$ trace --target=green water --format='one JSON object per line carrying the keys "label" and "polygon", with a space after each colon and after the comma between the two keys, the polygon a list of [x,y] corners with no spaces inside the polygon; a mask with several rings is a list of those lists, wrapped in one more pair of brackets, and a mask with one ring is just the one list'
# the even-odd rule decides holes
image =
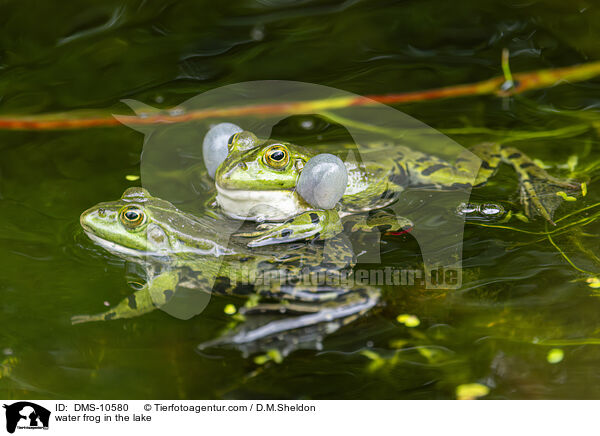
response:
{"label": "green water", "polygon": [[[600,300],[584,280],[592,275],[575,270],[545,236],[469,224],[465,231],[464,284],[460,290],[443,292],[385,287],[385,305],[326,339],[322,351],[297,350],[279,364],[260,365],[232,350],[214,351],[210,357],[195,353],[195,345],[215,337],[230,319],[222,311],[228,300],[215,297],[206,311],[190,321],[177,320],[160,311],[130,320],[71,326],[71,315],[97,312],[130,294],[124,262],[88,242],[79,229],[79,213],[97,202],[115,199],[132,183],[125,176],[138,174],[144,136],[125,127],[49,132],[0,132],[0,398],[186,398],[454,398],[457,385],[479,382],[491,388],[487,398],[600,398],[600,376]],[[513,72],[564,66],[600,59],[599,11],[592,1],[345,1],[121,1],[4,2],[0,3],[0,115],[33,114],[81,109],[127,112],[120,99],[130,98],[166,108],[218,86],[250,80],[279,79],[318,83],[361,94],[411,91],[483,80],[501,73],[499,62],[502,47],[510,49]],[[512,137],[515,146],[551,165],[564,165],[549,171],[568,177],[568,157],[578,156],[575,174],[588,181],[589,194],[557,211],[557,218],[600,201],[594,182],[597,177],[599,80],[534,91],[510,100],[487,96],[405,105],[399,109],[444,132],[463,145]],[[577,268],[598,274],[597,222],[584,225],[576,224],[553,239]],[[476,201],[500,200],[518,212],[517,184],[510,169],[503,169],[489,186],[473,194]],[[408,238],[386,238],[385,261],[391,263],[419,257],[418,246]],[[536,233],[546,230],[542,219],[526,224],[514,219],[505,225]],[[421,325],[409,329],[394,320],[402,312],[418,316]],[[562,362],[551,365],[546,356],[553,347],[564,350]],[[560,223],[574,223],[599,211],[593,208]]]}

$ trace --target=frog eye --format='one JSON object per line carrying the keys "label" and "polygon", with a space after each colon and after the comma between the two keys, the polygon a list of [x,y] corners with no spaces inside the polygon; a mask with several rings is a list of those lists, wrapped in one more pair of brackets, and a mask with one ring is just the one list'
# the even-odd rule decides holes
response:
{"label": "frog eye", "polygon": [[288,164],[289,160],[289,153],[286,147],[282,145],[274,145],[269,148],[265,153],[263,159],[265,164],[273,168],[278,169],[282,169]]}
{"label": "frog eye", "polygon": [[145,215],[143,211],[137,206],[127,206],[121,210],[120,215],[120,219],[123,225],[129,228],[135,228],[139,226],[144,223],[145,219]]}

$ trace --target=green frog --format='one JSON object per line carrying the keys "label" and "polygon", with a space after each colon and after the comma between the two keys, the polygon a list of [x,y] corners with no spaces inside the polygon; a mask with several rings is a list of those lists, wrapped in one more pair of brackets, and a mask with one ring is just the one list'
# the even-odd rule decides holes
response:
{"label": "green frog", "polygon": [[208,216],[195,216],[181,211],[167,201],[152,196],[144,188],[128,188],[119,200],[101,203],[83,212],[80,218],[81,226],[90,239],[108,251],[141,267],[145,274],[145,284],[137,291],[109,310],[93,315],[77,315],[72,318],[72,324],[136,317],[160,308],[178,317],[189,318],[203,309],[205,304],[196,311],[186,307],[186,314],[169,312],[169,306],[179,293],[186,290],[207,295],[211,293],[251,297],[252,303],[245,310],[244,316],[272,314],[276,317],[261,325],[243,328],[228,336],[228,343],[249,344],[295,330],[319,327],[319,334],[333,331],[359,317],[375,306],[379,298],[379,290],[366,286],[345,286],[341,279],[346,278],[354,263],[354,257],[350,246],[342,236],[315,243],[288,244],[251,249],[228,238],[232,231],[225,220],[216,220]]}
{"label": "green frog", "polygon": [[[327,239],[339,234],[347,220],[351,221],[351,230],[369,231],[382,228],[390,232],[408,231],[412,226],[411,220],[394,214],[380,213],[370,214],[369,219],[350,219],[360,213],[381,210],[395,201],[405,189],[416,187],[438,190],[470,189],[484,185],[503,162],[511,165],[519,176],[521,202],[528,217],[540,215],[553,225],[552,216],[567,191],[579,190],[580,185],[576,182],[553,177],[518,149],[494,143],[483,143],[464,151],[451,163],[437,157],[394,144],[371,144],[361,149],[362,162],[339,162],[320,173],[310,168],[311,162],[322,156],[318,151],[282,141],[258,139],[253,133],[235,127],[226,144],[212,143],[212,149],[222,148],[220,158],[206,163],[210,173],[214,173],[216,192],[216,204],[227,215],[233,218],[260,222],[255,231],[237,234],[249,239],[248,246],[253,247],[311,239]],[[338,190],[323,202],[318,196],[322,190]],[[309,187],[301,191],[302,182]]]}

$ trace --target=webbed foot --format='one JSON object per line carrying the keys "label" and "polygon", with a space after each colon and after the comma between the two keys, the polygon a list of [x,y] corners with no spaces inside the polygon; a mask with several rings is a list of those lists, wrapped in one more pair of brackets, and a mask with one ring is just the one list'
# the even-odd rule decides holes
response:
{"label": "webbed foot", "polygon": [[148,291],[147,286],[130,295],[115,306],[104,312],[93,314],[76,315],[71,317],[70,321],[72,325],[90,322],[101,321],[105,321],[117,319],[131,318],[139,316],[154,310],[155,306]]}
{"label": "webbed foot", "polygon": [[166,272],[154,278],[151,282],[147,283],[139,290],[125,298],[115,306],[104,312],[88,315],[76,315],[71,318],[71,324],[76,324],[99,321],[104,321],[137,317],[150,312],[168,303],[173,295],[178,279],[178,274],[171,272]]}
{"label": "webbed foot", "polygon": [[253,239],[247,245],[250,247],[257,247],[267,245],[285,243],[301,240],[320,239],[328,239],[340,233],[342,228],[339,216],[336,210],[312,210],[297,215],[282,224],[268,223],[262,224],[257,227],[258,231],[245,233],[237,233],[235,236]]}
{"label": "webbed foot", "polygon": [[520,200],[523,205],[526,215],[530,218],[540,215],[553,225],[553,214],[563,201],[571,201],[575,200],[575,196],[581,189],[581,184],[577,182],[569,180],[564,180],[551,176],[542,168],[536,164],[528,157],[516,149],[512,148],[505,148],[502,150],[503,158],[509,161],[518,173],[520,181]]}
{"label": "webbed foot", "polygon": [[554,212],[560,205],[564,201],[572,201],[576,199],[573,195],[580,191],[580,184],[571,182],[566,182],[553,178],[549,179],[530,179],[521,181],[521,202],[524,207],[526,215],[531,218],[539,214],[554,226],[553,218]]}

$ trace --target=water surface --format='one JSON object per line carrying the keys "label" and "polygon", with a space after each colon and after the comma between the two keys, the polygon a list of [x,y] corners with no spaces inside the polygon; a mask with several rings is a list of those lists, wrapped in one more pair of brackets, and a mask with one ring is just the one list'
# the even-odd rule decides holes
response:
{"label": "water surface", "polygon": [[[139,183],[125,178],[138,173],[144,136],[125,127],[47,132],[0,132],[0,380],[0,398],[185,398],[454,398],[457,385],[479,382],[491,388],[488,398],[600,398],[600,342],[599,322],[600,300],[585,280],[598,273],[597,240],[598,224],[576,225],[552,240],[579,270],[575,269],[546,237],[511,230],[468,225],[465,232],[464,287],[453,292],[384,288],[385,306],[325,339],[323,351],[299,350],[278,364],[259,365],[235,351],[224,350],[211,358],[195,353],[196,344],[213,338],[230,321],[222,310],[229,300],[215,297],[206,311],[190,321],[177,320],[160,311],[130,320],[71,326],[71,315],[97,312],[130,294],[124,262],[88,242],[79,229],[79,213],[97,202],[118,198],[125,188]],[[27,115],[83,109],[125,112],[121,99],[133,99],[168,108],[210,89],[240,81],[276,79],[318,83],[361,94],[412,91],[483,80],[500,74],[500,50],[509,48],[513,71],[567,66],[599,59],[599,12],[592,1],[400,1],[297,1],[276,0],[216,2],[204,1],[105,1],[37,2],[3,2],[0,8],[0,115]],[[444,132],[465,147],[481,141],[514,139],[514,145],[555,168],[549,170],[566,177],[570,168],[589,181],[589,195],[559,210],[557,217],[599,202],[594,182],[597,177],[600,82],[596,80],[544,89],[509,99],[487,96],[405,105],[399,109]],[[505,167],[489,186],[473,194],[474,201],[498,200],[519,212],[516,179]],[[387,237],[385,262],[389,265],[419,256],[418,247],[410,238]],[[541,219],[528,224],[512,219],[509,226],[541,233],[547,228]],[[410,329],[394,320],[401,313],[416,314],[422,323]],[[546,360],[551,348],[562,348],[565,359],[554,365]],[[568,222],[597,213],[593,208]],[[282,131],[295,132],[291,121]]]}

